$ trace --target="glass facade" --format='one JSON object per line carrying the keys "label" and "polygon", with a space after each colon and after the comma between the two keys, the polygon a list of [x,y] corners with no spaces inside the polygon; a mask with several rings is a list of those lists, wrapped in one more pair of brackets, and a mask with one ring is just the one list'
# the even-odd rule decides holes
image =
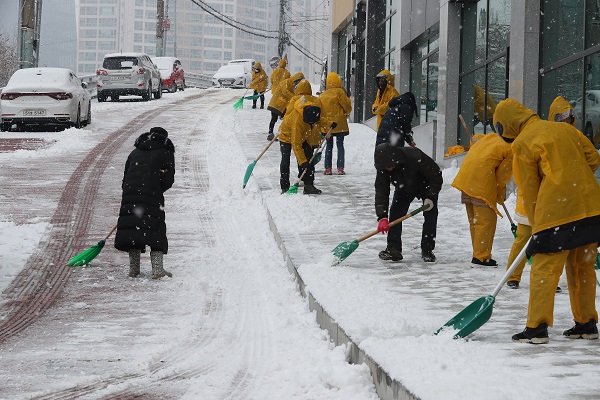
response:
{"label": "glass facade", "polygon": [[550,105],[555,98],[560,95],[572,104],[576,114],[576,126],[593,142],[596,147],[600,149],[600,7],[597,0],[566,0],[542,2],[541,36],[540,41],[541,63],[539,107],[538,112],[542,118],[547,118]]}
{"label": "glass facade", "polygon": [[412,126],[415,126],[433,120],[437,118],[438,71],[439,51],[438,47],[439,43],[439,34],[436,27],[436,33],[417,41],[412,45],[411,56],[410,90],[415,96],[420,107],[419,116],[413,118]]}
{"label": "glass facade", "polygon": [[[481,133],[485,134],[493,131],[492,119],[497,103],[507,97],[508,69],[508,52],[511,10],[511,0],[481,0],[477,2],[465,4],[462,12],[460,94],[460,112],[472,134]],[[469,136],[461,124],[458,128],[457,142],[464,146],[469,144]]]}

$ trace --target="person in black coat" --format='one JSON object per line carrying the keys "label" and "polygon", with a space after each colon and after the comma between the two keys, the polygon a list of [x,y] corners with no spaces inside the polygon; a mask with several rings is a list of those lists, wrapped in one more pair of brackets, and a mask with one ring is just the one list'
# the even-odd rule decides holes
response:
{"label": "person in black coat", "polygon": [[164,205],[164,192],[171,188],[174,182],[175,166],[174,156],[175,148],[168,136],[168,132],[160,127],[154,127],[148,132],[142,134],[135,140],[135,148],[130,154],[126,162],[122,184],[122,198],[114,246],[119,250],[129,252],[130,268],[129,276],[136,277],[140,274],[140,256],[147,246],[151,248],[152,279],[158,279],[164,276],[173,276],[170,272],[163,270],[163,255],[168,253],[168,243],[166,232]]}
{"label": "person in black coat", "polygon": [[389,109],[384,115],[377,131],[376,146],[380,144],[388,142],[397,147],[404,147],[404,143],[408,144],[412,147],[416,146],[412,134],[412,122],[413,114],[418,117],[418,110],[414,94],[410,92],[405,93],[392,99],[388,103]]}
{"label": "person in black coat", "polygon": [[422,199],[424,205],[430,205],[424,212],[424,221],[421,242],[421,257],[426,262],[433,262],[437,259],[434,254],[438,212],[437,203],[443,180],[441,170],[434,160],[417,148],[411,147],[396,147],[387,142],[375,147],[374,161],[377,171],[375,183],[375,210],[379,222],[377,230],[383,233],[389,232],[387,239],[387,248],[379,253],[379,257],[383,260],[402,261],[402,224],[400,223],[390,228],[388,221],[388,210],[390,195],[390,184],[395,187],[392,203],[389,209],[389,218],[393,221],[407,214],[411,203],[416,198]]}

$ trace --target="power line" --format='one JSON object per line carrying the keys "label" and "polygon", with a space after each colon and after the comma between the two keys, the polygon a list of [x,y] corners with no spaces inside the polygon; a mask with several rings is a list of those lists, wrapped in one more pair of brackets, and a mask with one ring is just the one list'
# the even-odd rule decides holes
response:
{"label": "power line", "polygon": [[[278,33],[278,31],[267,30],[251,26],[236,20],[226,15],[215,9],[208,4],[201,0],[192,0],[192,2],[201,7],[205,11],[224,22],[230,24],[228,25],[234,26],[233,23],[243,26],[248,28],[264,32],[271,33]],[[228,19],[233,22],[229,23],[223,20],[222,18]],[[211,12],[205,9],[208,8],[213,12]],[[213,14],[218,14],[221,18]],[[199,1],[202,5],[198,4]]]}

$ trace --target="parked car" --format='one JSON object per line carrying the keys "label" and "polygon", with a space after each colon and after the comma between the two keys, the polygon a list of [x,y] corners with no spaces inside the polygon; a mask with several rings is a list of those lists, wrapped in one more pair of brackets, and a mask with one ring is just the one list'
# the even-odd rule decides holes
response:
{"label": "parked car", "polygon": [[0,131],[8,131],[15,125],[19,127],[34,126],[58,125],[67,127],[72,126],[79,128],[91,123],[91,97],[86,85],[70,69],[60,68],[30,68],[17,70],[12,76],[0,96],[0,104],[1,114]]}
{"label": "parked car", "polygon": [[252,67],[253,67],[255,63],[255,59],[236,59],[229,61],[228,64],[238,64],[243,65],[244,69],[246,75],[248,80],[248,85],[252,80]]}
{"label": "parked car", "polygon": [[143,100],[148,101],[152,99],[152,95],[156,100],[162,97],[162,89],[161,76],[157,67],[152,61],[148,55],[143,53],[113,53],[105,55],[103,62],[102,68],[97,70],[97,98],[99,102],[104,102],[109,97],[114,101],[119,100],[119,96],[124,95],[137,95],[142,96]]}
{"label": "parked car", "polygon": [[151,60],[158,68],[162,79],[162,90],[173,93],[177,91],[177,89],[184,91],[185,83],[184,71],[182,66],[180,60],[174,57],[152,57]]}
{"label": "parked car", "polygon": [[576,101],[571,101],[571,105],[573,106],[576,116],[576,127],[582,131],[589,139],[593,141],[596,146],[600,146],[600,134],[596,133],[600,130],[600,90],[588,90],[586,94],[585,111],[585,122],[582,116],[583,100],[581,96]]}
{"label": "parked car", "polygon": [[251,78],[248,77],[242,64],[228,64],[219,68],[219,70],[213,75],[212,82],[213,86],[218,87],[245,88],[251,82]]}

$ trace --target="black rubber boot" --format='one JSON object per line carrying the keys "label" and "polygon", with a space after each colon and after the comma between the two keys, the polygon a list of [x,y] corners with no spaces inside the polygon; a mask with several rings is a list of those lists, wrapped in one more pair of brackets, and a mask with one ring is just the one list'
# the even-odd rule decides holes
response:
{"label": "black rubber boot", "polygon": [[135,249],[133,249],[128,251],[130,263],[129,277],[138,277],[140,274],[140,268],[141,250]]}
{"label": "black rubber boot", "polygon": [[163,269],[163,253],[160,251],[151,251],[150,254],[151,258],[152,270],[152,279],[159,279],[165,276],[172,277],[172,273],[169,272]]}
{"label": "black rubber boot", "polygon": [[388,245],[387,248],[379,253],[379,257],[381,260],[394,261],[400,261],[404,258],[403,257],[400,251],[395,248]]}

